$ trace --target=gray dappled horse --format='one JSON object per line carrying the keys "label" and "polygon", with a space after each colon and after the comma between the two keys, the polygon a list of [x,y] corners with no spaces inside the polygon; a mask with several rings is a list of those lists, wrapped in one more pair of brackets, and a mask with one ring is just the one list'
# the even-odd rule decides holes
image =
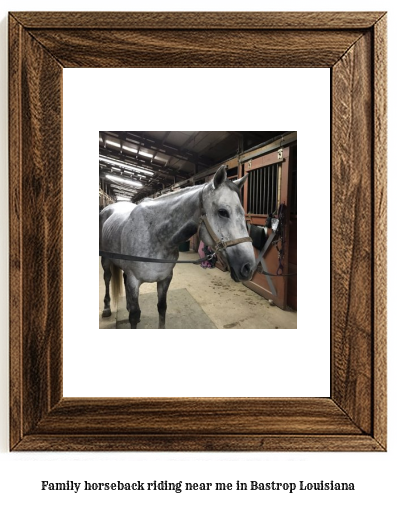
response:
{"label": "gray dappled horse", "polygon": [[[145,199],[137,205],[130,203],[122,202],[110,205],[100,212],[100,251],[157,259],[166,259],[177,262],[179,254],[179,245],[187,240],[199,230],[199,238],[223,257],[229,267],[231,276],[236,282],[250,280],[253,274],[255,259],[252,245],[247,233],[244,211],[240,201],[240,191],[246,180],[248,175],[234,182],[228,181],[226,173],[226,166],[221,166],[217,171],[212,181],[206,184],[191,187],[153,199]],[[112,278],[112,296],[117,298],[120,290],[120,275],[123,270],[129,320],[132,328],[136,329],[141,313],[138,301],[140,285],[144,282],[157,282],[159,322],[159,328],[165,328],[166,301],[167,293],[173,275],[174,263],[151,263],[107,258],[103,256],[102,261],[106,291],[102,316],[107,317],[111,315],[109,285]]]}

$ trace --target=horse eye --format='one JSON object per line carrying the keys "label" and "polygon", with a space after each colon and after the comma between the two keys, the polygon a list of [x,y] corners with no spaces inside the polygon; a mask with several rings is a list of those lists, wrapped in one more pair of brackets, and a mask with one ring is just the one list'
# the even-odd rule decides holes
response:
{"label": "horse eye", "polygon": [[219,209],[218,212],[219,216],[223,217],[224,218],[229,218],[229,214],[227,210],[225,209]]}

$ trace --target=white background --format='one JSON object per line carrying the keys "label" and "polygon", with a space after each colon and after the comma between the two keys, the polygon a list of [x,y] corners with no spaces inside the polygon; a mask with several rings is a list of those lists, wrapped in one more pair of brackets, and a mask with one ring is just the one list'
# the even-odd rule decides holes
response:
{"label": "white background", "polygon": [[[363,506],[380,504],[388,506],[395,503],[395,471],[397,463],[396,434],[396,375],[395,371],[396,349],[394,337],[396,330],[395,312],[391,304],[397,299],[393,281],[396,276],[395,262],[389,265],[389,439],[388,453],[294,453],[236,453],[232,454],[201,453],[160,453],[156,454],[144,453],[45,453],[17,454],[8,452],[8,372],[7,221],[7,91],[6,67],[7,57],[7,33],[6,10],[33,10],[32,2],[6,0],[3,5],[0,27],[1,42],[0,159],[1,163],[0,176],[0,214],[2,218],[0,260],[2,274],[0,352],[0,497],[3,505],[29,505],[54,506],[87,505],[90,500],[100,506],[116,503],[121,506],[166,504],[217,505],[221,502],[246,502],[253,506],[270,504],[306,506],[353,505],[359,502]],[[40,491],[40,480],[60,481],[151,481],[155,479],[173,481],[248,481],[314,481],[323,480],[355,481],[356,491],[351,493],[319,492],[290,494],[261,492],[239,493],[200,492],[177,495],[172,492],[149,494],[111,493],[45,493]],[[185,2],[169,1],[125,2],[116,0],[111,3],[95,1],[94,10],[187,10],[297,10],[298,3],[286,0],[282,3],[246,1],[243,5],[217,1]],[[356,2],[346,0],[320,3],[323,10],[389,10],[389,47],[396,47],[397,11],[393,2],[385,1],[376,3],[364,1]],[[397,87],[395,77],[395,58],[390,50],[389,73],[389,111],[396,111],[395,91]],[[390,170],[389,181],[389,217],[396,217],[395,175]],[[90,10],[92,4],[84,0],[70,1],[62,7],[62,10]],[[54,2],[37,0],[34,4],[36,10],[55,10]],[[390,135],[389,146],[393,146],[396,132],[395,113],[390,118],[389,129]],[[318,2],[300,1],[299,9],[318,10]],[[394,235],[390,225],[389,257],[396,258]],[[389,150],[389,167],[396,167],[395,153]]]}
{"label": "white background", "polygon": [[[330,168],[329,164],[330,92],[330,69],[65,69],[63,74],[64,86],[64,314],[64,396],[221,396],[291,396],[329,396],[330,260]],[[234,130],[281,130],[298,132],[298,205],[300,214],[298,252],[300,277],[298,283],[298,330],[194,330],[187,333],[183,330],[98,330],[98,263],[94,262],[98,254],[97,166],[98,130]],[[249,103],[236,111],[235,101],[249,85]],[[76,196],[76,174],[82,191]],[[321,231],[321,239],[315,239],[314,231]],[[76,258],[76,248],[85,254]],[[75,267],[83,261],[83,271]],[[246,113],[252,109],[255,103],[255,114]],[[321,243],[322,255],[316,255]],[[317,200],[321,188],[321,203]]]}

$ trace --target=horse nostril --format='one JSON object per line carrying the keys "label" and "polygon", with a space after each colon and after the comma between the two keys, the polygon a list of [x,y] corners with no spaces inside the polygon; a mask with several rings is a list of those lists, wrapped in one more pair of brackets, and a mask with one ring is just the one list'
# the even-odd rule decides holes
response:
{"label": "horse nostril", "polygon": [[251,276],[252,272],[251,264],[250,263],[246,263],[241,267],[240,271],[240,275],[241,274],[243,278],[248,278]]}

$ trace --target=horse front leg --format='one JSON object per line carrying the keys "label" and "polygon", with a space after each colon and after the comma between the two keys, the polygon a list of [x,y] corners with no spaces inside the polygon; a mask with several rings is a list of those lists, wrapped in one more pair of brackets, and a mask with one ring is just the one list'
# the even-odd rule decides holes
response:
{"label": "horse front leg", "polygon": [[132,274],[128,273],[124,277],[127,304],[127,308],[129,312],[129,321],[132,329],[136,329],[137,325],[140,321],[141,311],[139,305],[139,289],[141,282],[135,278]]}
{"label": "horse front leg", "polygon": [[101,262],[104,272],[105,289],[106,289],[105,293],[104,302],[104,309],[102,313],[102,318],[110,317],[112,313],[110,306],[110,296],[109,287],[112,274],[110,266],[111,262],[109,258],[102,257]]}
{"label": "horse front leg", "polygon": [[159,319],[159,323],[158,328],[161,329],[165,329],[165,319],[167,307],[167,292],[173,276],[173,272],[165,279],[161,281],[157,282],[158,304]]}

